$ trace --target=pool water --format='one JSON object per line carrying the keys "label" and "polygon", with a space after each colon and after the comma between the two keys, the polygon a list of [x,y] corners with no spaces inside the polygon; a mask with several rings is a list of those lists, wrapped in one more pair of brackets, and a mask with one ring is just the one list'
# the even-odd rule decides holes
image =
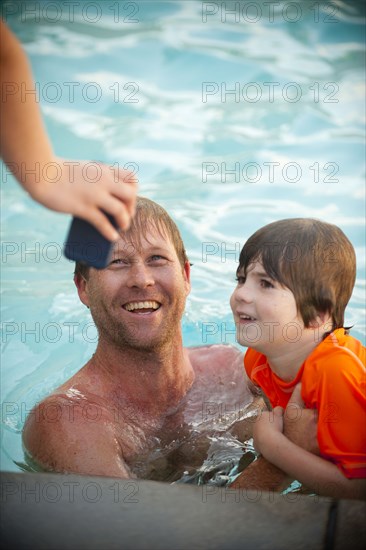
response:
{"label": "pool water", "polygon": [[[162,2],[77,2],[71,10],[66,2],[2,2],[3,17],[21,41],[31,61],[45,122],[58,156],[73,159],[93,159],[129,167],[138,173],[140,193],[163,204],[179,225],[192,263],[192,288],[183,322],[185,345],[228,343],[236,345],[229,303],[240,249],[247,237],[264,224],[286,217],[313,216],[340,226],[355,246],[358,262],[356,286],[346,314],[346,325],[353,325],[352,334],[365,342],[364,299],[365,288],[364,185],[365,168],[364,41],[365,5],[363,1],[305,2],[206,2],[186,1]],[[61,253],[70,221],[69,217],[52,212],[31,201],[2,165],[2,364],[1,368],[2,414],[1,469],[15,471],[25,467],[20,435],[24,420],[33,405],[78,370],[95,350],[96,333],[88,313],[79,302],[72,282],[73,266]],[[243,451],[238,441],[213,439],[208,458],[193,482],[206,481],[205,472],[215,471],[219,479],[233,471]]]}

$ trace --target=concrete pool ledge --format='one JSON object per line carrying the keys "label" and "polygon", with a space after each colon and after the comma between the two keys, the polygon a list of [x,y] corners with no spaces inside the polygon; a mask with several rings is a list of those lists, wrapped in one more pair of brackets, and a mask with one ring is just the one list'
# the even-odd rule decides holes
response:
{"label": "concrete pool ledge", "polygon": [[85,549],[164,550],[181,549],[234,550],[238,549],[299,550],[340,550],[345,548],[360,549],[366,547],[366,502],[338,500],[293,494],[281,495],[276,493],[235,490],[210,486],[170,485],[158,482],[47,473],[13,473],[1,472],[1,539],[5,549],[34,549]]}

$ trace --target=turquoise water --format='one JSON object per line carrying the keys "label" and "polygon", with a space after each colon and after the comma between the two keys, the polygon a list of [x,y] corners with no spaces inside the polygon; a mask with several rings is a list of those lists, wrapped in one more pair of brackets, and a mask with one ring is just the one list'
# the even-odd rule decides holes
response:
{"label": "turquoise water", "polygon": [[[265,2],[226,2],[227,14],[223,2],[76,2],[72,13],[65,2],[26,2],[3,2],[3,15],[23,44],[31,61],[45,121],[57,155],[74,159],[94,159],[127,165],[137,171],[141,194],[158,201],[168,209],[180,227],[193,266],[192,289],[183,323],[185,344],[194,345],[223,342],[236,344],[229,305],[240,247],[253,230],[273,220],[294,216],[313,216],[339,225],[354,243],[358,260],[357,282],[346,316],[346,324],[354,325],[353,334],[365,343],[364,298],[365,289],[364,186],[365,167],[364,44],[365,21],[364,2],[279,2],[269,7]],[[3,169],[1,185],[2,201],[2,421],[1,468],[16,471],[24,460],[20,433],[27,413],[34,404],[72,374],[89,358],[95,348],[96,334],[87,311],[79,303],[72,282],[73,265],[60,255],[70,218],[47,210],[30,200],[11,176]]]}

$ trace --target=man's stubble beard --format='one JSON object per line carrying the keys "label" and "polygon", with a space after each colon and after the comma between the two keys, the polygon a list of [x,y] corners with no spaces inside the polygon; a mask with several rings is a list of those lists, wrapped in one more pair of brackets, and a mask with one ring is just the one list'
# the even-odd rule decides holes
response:
{"label": "man's stubble beard", "polygon": [[185,300],[183,305],[181,302],[178,307],[166,317],[158,329],[154,330],[155,336],[150,335],[146,338],[138,329],[139,320],[126,322],[119,321],[112,317],[105,308],[101,307],[90,310],[95,325],[98,331],[99,341],[102,340],[108,345],[108,343],[124,352],[128,349],[132,351],[147,352],[152,352],[161,350],[170,344],[178,344],[181,340],[181,319],[183,315]]}

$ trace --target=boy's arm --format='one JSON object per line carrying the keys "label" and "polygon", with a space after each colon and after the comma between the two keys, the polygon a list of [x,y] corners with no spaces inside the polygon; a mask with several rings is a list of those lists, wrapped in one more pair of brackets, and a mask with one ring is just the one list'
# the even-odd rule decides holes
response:
{"label": "boy's arm", "polygon": [[[316,411],[312,410],[303,409],[303,404],[301,398],[299,387],[297,385],[289,401],[284,420],[284,435],[297,445],[315,454],[319,454],[319,449],[317,441],[317,420]],[[261,456],[241,472],[230,487],[235,488],[240,488],[271,491],[283,491],[290,485],[294,478],[288,475],[282,470],[272,464],[265,458]],[[258,418],[265,409],[259,410]],[[250,437],[254,436],[252,431]]]}
{"label": "boy's arm", "polygon": [[293,478],[298,480],[308,488],[320,495],[341,498],[348,498],[365,499],[366,491],[366,479],[349,479],[345,477],[336,465],[300,447],[288,439],[283,433],[284,419],[284,410],[280,407],[276,407],[272,412],[263,412],[254,427],[254,433],[255,447],[267,460]]}

